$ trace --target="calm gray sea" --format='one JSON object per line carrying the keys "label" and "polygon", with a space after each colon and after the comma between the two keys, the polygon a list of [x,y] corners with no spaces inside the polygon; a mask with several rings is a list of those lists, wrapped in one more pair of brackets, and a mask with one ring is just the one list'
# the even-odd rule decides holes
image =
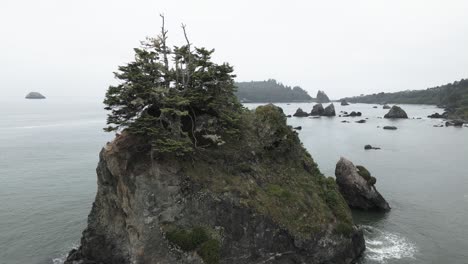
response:
{"label": "calm gray sea", "polygon": [[[417,105],[401,105],[411,117],[423,118],[393,121],[380,119],[387,111],[364,104],[355,104],[344,107],[335,104],[337,111],[362,111],[363,118],[288,118],[289,125],[302,126],[299,136],[325,175],[333,176],[336,163],[342,155],[357,164],[365,165],[377,179],[377,187],[393,208],[389,214],[355,213],[355,221],[365,227],[367,250],[362,263],[468,263],[468,128],[435,128],[441,121],[424,118],[429,114],[440,110],[433,106]],[[100,102],[74,102],[49,99],[37,101],[33,100],[0,101],[0,264],[41,264],[60,263],[68,250],[78,244],[96,191],[96,179],[95,170],[100,149],[113,135],[102,132],[106,115]],[[293,114],[298,106],[309,112],[314,104],[279,104],[287,114]],[[377,127],[390,124],[397,126],[399,130],[389,131]],[[382,150],[364,151],[365,143],[380,147]],[[361,125],[352,121],[368,118],[367,123]],[[246,104],[251,109],[258,104]],[[352,123],[340,123],[347,119]]]}

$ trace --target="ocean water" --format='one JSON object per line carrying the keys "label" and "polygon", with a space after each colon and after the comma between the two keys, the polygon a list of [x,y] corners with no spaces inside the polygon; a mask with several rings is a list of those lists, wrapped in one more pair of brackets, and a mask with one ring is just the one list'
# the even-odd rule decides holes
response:
{"label": "ocean water", "polygon": [[[421,118],[395,121],[380,119],[387,111],[364,104],[355,104],[345,107],[335,104],[337,111],[361,111],[364,116],[353,118],[288,118],[288,123],[293,126],[302,126],[299,136],[325,175],[333,176],[336,163],[342,155],[357,164],[365,165],[377,179],[377,188],[392,206],[392,211],[386,214],[354,212],[355,221],[365,229],[367,249],[361,263],[468,263],[468,175],[466,165],[468,161],[468,128],[437,128],[432,126],[442,121],[424,118],[429,114],[442,111],[433,106],[419,105],[402,105],[410,117]],[[106,142],[112,139],[112,135],[101,131],[105,124],[105,113],[99,101],[75,102],[48,99],[41,100],[0,101],[0,264],[59,264],[70,249],[78,244],[96,191],[96,181],[95,168],[97,164],[99,151]],[[286,114],[293,114],[299,106],[309,112],[314,104],[302,103],[298,104],[278,104]],[[364,151],[365,144],[381,147],[381,150]],[[383,125],[394,125],[399,128],[395,131],[382,130]],[[366,118],[368,123],[360,124],[353,122]],[[249,108],[254,108],[259,104],[245,104]],[[340,123],[347,119],[352,123]]]}

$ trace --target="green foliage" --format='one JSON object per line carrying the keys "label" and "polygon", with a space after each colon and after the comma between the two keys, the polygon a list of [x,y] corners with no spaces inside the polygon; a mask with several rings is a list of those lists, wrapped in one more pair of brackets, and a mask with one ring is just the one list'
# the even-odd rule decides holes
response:
{"label": "green foliage", "polygon": [[392,93],[386,93],[382,92],[376,94],[366,95],[342,99],[355,103],[388,103],[411,104],[432,104],[445,107],[450,113],[456,115],[452,117],[468,118],[466,111],[468,108],[468,79],[462,79],[462,80],[436,87],[423,90],[410,90]]}
{"label": "green foliage", "polygon": [[238,82],[235,84],[237,88],[236,94],[239,99],[246,102],[298,102],[311,101],[312,99],[307,92],[300,87],[296,86],[292,88],[290,86],[286,86],[280,83],[273,79],[268,79],[270,80],[264,81]]}
{"label": "green foliage", "polygon": [[218,240],[214,239],[210,239],[201,245],[200,249],[197,252],[206,264],[218,264],[220,260],[220,244]]}
{"label": "green foliage", "polygon": [[269,184],[266,190],[269,195],[275,196],[282,199],[289,200],[292,198],[292,193],[288,190],[283,189],[281,186],[274,184]]}
{"label": "green foliage", "polygon": [[192,251],[196,250],[199,255],[204,261],[207,264],[218,264],[220,259],[220,244],[218,240],[211,238],[208,233],[204,228],[200,227],[195,227],[192,229],[186,229],[176,228],[166,233],[166,237],[168,241],[177,246],[184,251]]}
{"label": "green foliage", "polygon": [[200,245],[209,240],[209,237],[207,233],[202,227],[196,227],[191,230],[181,229],[177,228],[168,232],[167,232],[166,236],[168,241],[176,245],[180,248],[185,251],[191,251],[197,249]]}
{"label": "green foliage", "polygon": [[[157,153],[170,153],[178,155],[183,155],[190,152],[199,147],[197,143],[202,139],[204,135],[215,134],[219,137],[238,133],[237,124],[242,108],[234,94],[235,90],[233,68],[227,63],[219,65],[211,61],[211,57],[214,51],[203,48],[192,47],[188,40],[186,45],[170,48],[166,45],[167,33],[163,26],[161,35],[155,38],[149,38],[142,43],[142,47],[134,49],[135,53],[135,60],[119,68],[114,77],[120,81],[119,85],[109,87],[104,101],[105,109],[110,111],[107,120],[108,127],[104,130],[109,131],[126,130],[131,133],[146,137],[153,147],[153,151]],[[207,124],[200,123],[197,118],[201,116],[209,116],[217,121]],[[205,143],[203,147],[210,147]],[[197,129],[198,125],[203,129]]]}
{"label": "green foliage", "polygon": [[375,185],[376,181],[376,178],[372,176],[371,175],[371,174],[364,166],[358,165],[356,167],[358,170],[358,174],[364,178],[370,186],[371,185]]}

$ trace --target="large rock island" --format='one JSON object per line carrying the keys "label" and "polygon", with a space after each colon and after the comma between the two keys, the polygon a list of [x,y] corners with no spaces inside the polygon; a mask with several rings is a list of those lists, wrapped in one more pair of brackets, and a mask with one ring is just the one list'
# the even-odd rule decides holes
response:
{"label": "large rock island", "polygon": [[[125,133],[118,137],[101,151],[98,169],[98,190],[79,249],[69,256],[67,263],[147,263],[345,263],[352,263],[364,249],[364,240],[361,232],[354,227],[349,209],[338,191],[333,179],[324,177],[310,156],[301,145],[296,133],[286,126],[286,118],[279,108],[269,105],[244,114],[245,126],[242,135],[243,141],[231,141],[217,148],[186,159],[164,158],[155,159],[151,157],[150,146],[142,139]],[[195,233],[200,237],[193,241]]]}
{"label": "large rock island", "polygon": [[47,98],[38,92],[32,92],[28,93],[25,97],[27,99],[45,99]]}
{"label": "large rock island", "polygon": [[[116,75],[121,84],[109,88],[104,101],[109,112],[106,131],[118,131],[116,138],[102,149],[97,169],[98,189],[79,248],[71,251],[65,264],[174,264],[178,263],[213,264],[251,264],[328,263],[345,264],[355,262],[365,248],[363,233],[354,225],[349,208],[340,193],[334,179],[324,177],[310,155],[303,147],[296,132],[286,124],[286,117],[281,108],[271,105],[262,106],[253,111],[242,108],[234,94],[233,68],[227,64],[216,65],[209,59],[213,51],[200,48],[191,48],[190,44],[175,49],[171,55],[166,45],[164,25],[158,41],[150,41],[140,49],[136,49],[135,61],[121,67]],[[167,61],[174,61],[178,68],[174,68]]]}

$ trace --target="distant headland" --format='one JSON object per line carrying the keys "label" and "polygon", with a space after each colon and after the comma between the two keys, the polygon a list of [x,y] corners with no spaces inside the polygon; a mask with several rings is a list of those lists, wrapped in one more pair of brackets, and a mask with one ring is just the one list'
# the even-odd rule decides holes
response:
{"label": "distant headland", "polygon": [[28,99],[46,99],[46,97],[45,96],[38,92],[31,92],[27,94],[25,98]]}

